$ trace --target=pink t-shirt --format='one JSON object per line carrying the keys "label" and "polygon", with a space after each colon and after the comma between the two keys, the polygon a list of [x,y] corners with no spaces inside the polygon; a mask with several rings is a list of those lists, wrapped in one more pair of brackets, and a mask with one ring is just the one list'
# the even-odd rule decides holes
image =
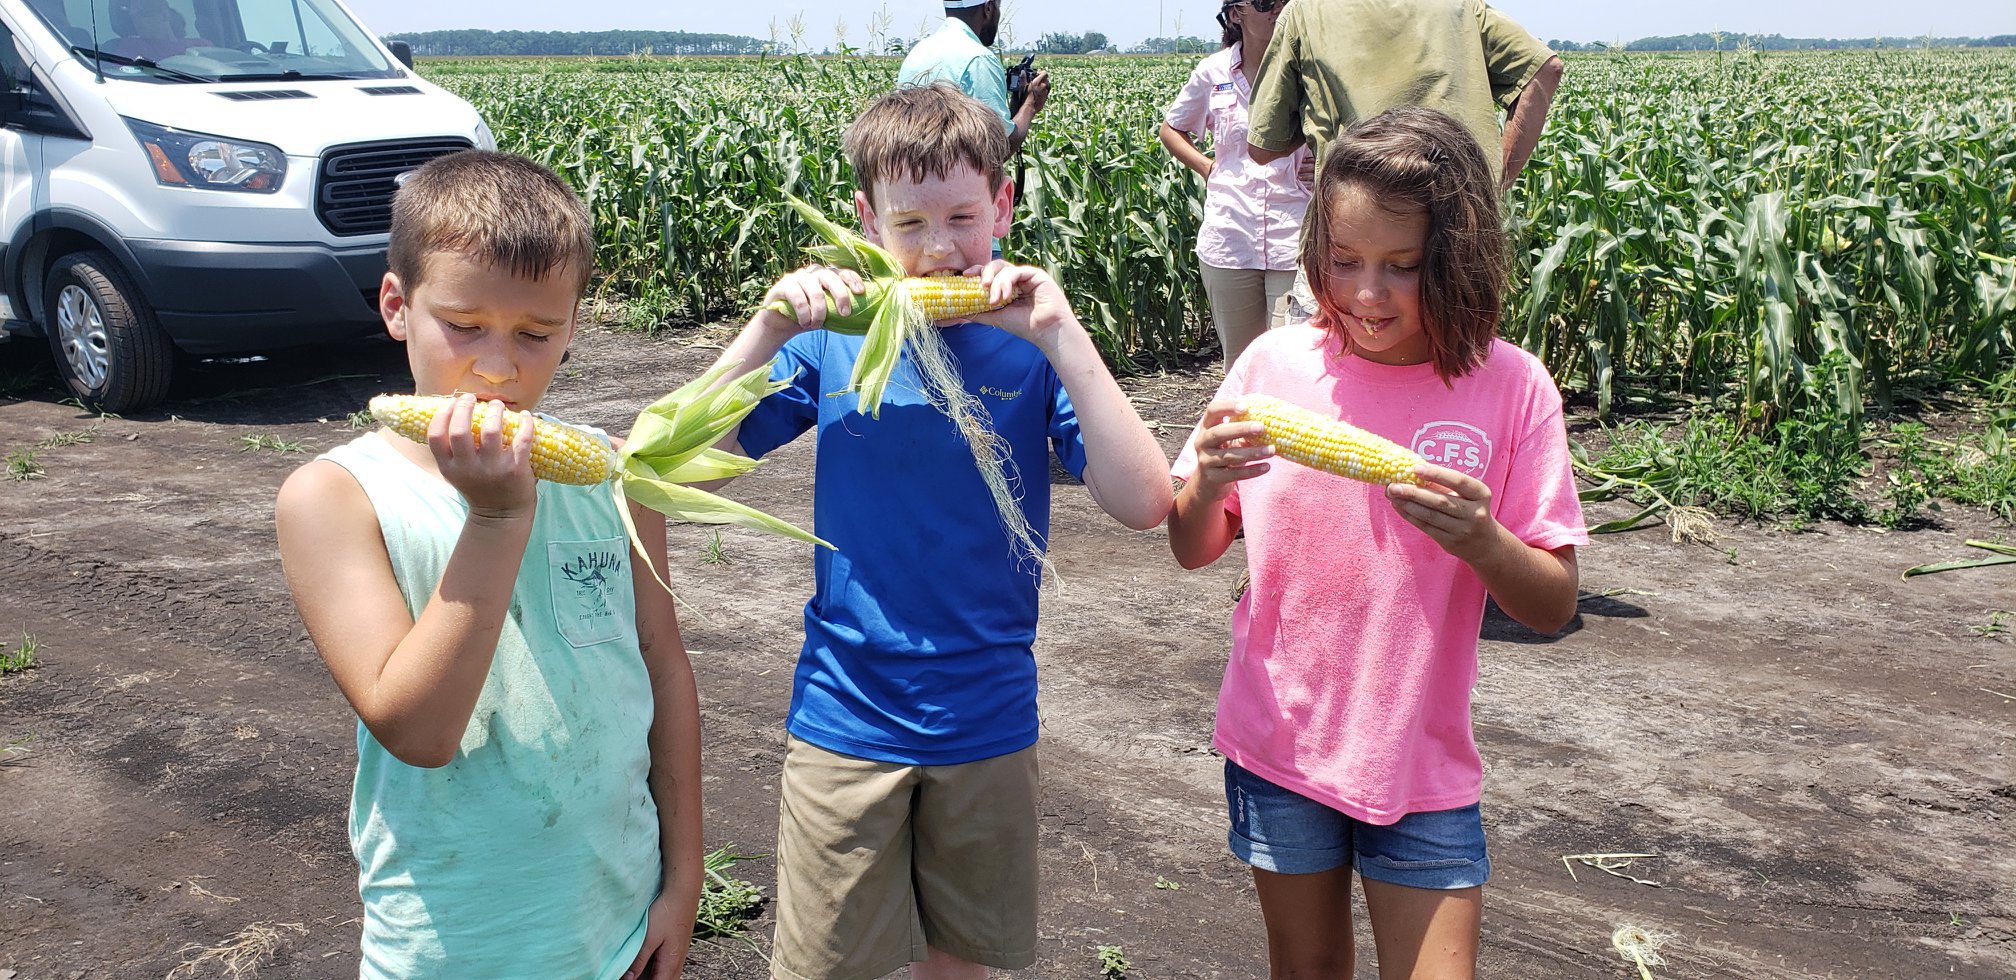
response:
{"label": "pink t-shirt", "polygon": [[1291,271],[1297,267],[1301,223],[1314,191],[1297,177],[1298,169],[1311,155],[1307,147],[1298,148],[1291,156],[1267,165],[1257,164],[1249,156],[1247,111],[1252,92],[1236,44],[1203,58],[1165,114],[1165,122],[1180,132],[1198,134],[1210,128],[1215,164],[1207,183],[1205,209],[1195,249],[1202,263],[1216,268]]}
{"label": "pink t-shirt", "polygon": [[[1482,771],[1469,712],[1486,591],[1474,571],[1398,515],[1380,488],[1277,459],[1268,474],[1237,484],[1226,506],[1242,517],[1251,585],[1233,612],[1231,653],[1219,699],[1215,744],[1229,759],[1270,781],[1372,824],[1391,824],[1408,813],[1458,808],[1479,801]],[[1304,323],[1264,332],[1236,362],[1220,390],[1221,399],[1262,392],[1349,422],[1415,449],[1429,461],[1476,476],[1491,489],[1493,516],[1525,544],[1546,550],[1587,544],[1556,386],[1539,360],[1505,340],[1494,341],[1484,365],[1446,387],[1429,364],[1391,367],[1345,354],[1334,336]],[[1186,446],[1172,472],[1186,480],[1196,473],[1195,452]]]}

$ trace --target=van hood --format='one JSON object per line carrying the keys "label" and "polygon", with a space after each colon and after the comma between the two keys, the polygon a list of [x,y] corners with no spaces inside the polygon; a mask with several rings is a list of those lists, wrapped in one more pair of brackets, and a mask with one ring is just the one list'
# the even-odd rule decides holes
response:
{"label": "van hood", "polygon": [[315,157],[331,146],[357,142],[461,135],[480,145],[485,141],[480,118],[469,104],[424,80],[410,76],[406,78],[195,83],[160,83],[115,79],[105,82],[107,102],[122,116],[181,131],[271,144],[292,157]]}

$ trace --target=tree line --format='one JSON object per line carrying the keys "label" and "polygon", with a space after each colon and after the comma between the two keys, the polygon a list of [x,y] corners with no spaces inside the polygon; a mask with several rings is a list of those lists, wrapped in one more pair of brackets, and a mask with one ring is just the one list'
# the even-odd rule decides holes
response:
{"label": "tree line", "polygon": [[387,39],[407,41],[416,56],[506,56],[627,55],[643,52],[667,55],[754,55],[766,53],[771,43],[749,37],[721,34],[704,34],[675,31],[620,30],[592,32],[542,31],[498,31],[473,29],[397,33]]}
{"label": "tree line", "polygon": [[1694,33],[1694,34],[1642,38],[1620,45],[1607,42],[1579,42],[1564,40],[1549,40],[1548,45],[1557,51],[1588,51],[1671,52],[1732,51],[1744,49],[1774,51],[1803,50],[1850,50],[1925,47],[2016,47],[2016,35],[2000,35],[1989,37],[1852,38],[1848,39],[1814,38],[1790,38],[1777,34]]}
{"label": "tree line", "polygon": [[[775,52],[772,42],[744,36],[673,31],[617,30],[594,32],[540,31],[501,31],[466,29],[391,34],[387,40],[405,40],[417,56],[553,56],[586,55],[620,56],[647,52],[662,55],[757,55]],[[1624,44],[1551,40],[1547,42],[1554,50],[1571,52],[1620,50],[1629,52],[1860,49],[1924,47],[2016,47],[2016,36],[1828,39],[1786,37],[1777,35],[1699,33],[1695,34],[1642,38]],[[1121,51],[1105,34],[1096,31],[1079,34],[1056,32],[1042,35],[1034,45],[1018,45],[1017,49],[1049,54],[1079,54]],[[1217,41],[1188,36],[1150,38],[1125,50],[1129,53],[1203,53],[1217,49]]]}

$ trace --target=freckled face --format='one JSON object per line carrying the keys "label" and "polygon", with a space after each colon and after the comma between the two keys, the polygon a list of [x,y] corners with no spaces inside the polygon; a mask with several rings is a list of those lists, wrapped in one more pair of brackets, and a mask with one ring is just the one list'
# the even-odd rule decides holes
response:
{"label": "freckled face", "polygon": [[1322,279],[1322,303],[1331,320],[1348,335],[1356,355],[1378,363],[1411,364],[1427,362],[1433,352],[1420,315],[1420,272],[1426,245],[1428,220],[1425,213],[1414,209],[1398,215],[1385,209],[1370,194],[1349,184],[1329,196],[1324,207],[1330,242],[1327,254],[1319,257]]}
{"label": "freckled face", "polygon": [[989,191],[987,176],[962,165],[944,177],[876,181],[873,202],[863,193],[856,192],[856,206],[866,238],[894,254],[909,275],[956,274],[991,261],[993,238],[1006,236],[1012,221],[1012,184],[1004,180],[998,190]]}

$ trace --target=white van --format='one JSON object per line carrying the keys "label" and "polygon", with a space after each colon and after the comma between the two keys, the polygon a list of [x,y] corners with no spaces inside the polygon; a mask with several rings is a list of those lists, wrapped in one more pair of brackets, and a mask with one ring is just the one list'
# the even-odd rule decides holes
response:
{"label": "white van", "polygon": [[164,398],[178,357],[240,354],[366,336],[382,331],[376,296],[384,268],[391,199],[400,176],[437,156],[471,147],[494,148],[494,139],[472,106],[412,73],[405,45],[384,46],[337,0],[0,0],[0,126],[0,338],[46,337],[70,390],[94,407],[114,413],[145,407]]}

